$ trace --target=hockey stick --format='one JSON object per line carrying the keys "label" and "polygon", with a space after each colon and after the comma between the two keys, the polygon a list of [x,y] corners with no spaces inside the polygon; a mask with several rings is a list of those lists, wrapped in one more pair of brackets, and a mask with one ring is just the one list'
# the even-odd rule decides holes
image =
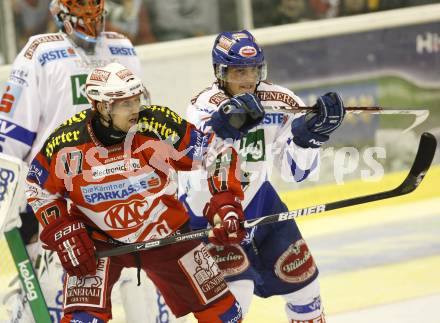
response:
{"label": "hockey stick", "polygon": [[19,207],[24,195],[23,189],[24,179],[27,173],[27,167],[20,159],[0,153],[0,232],[6,231],[4,234],[17,270],[34,318],[36,322],[51,323],[51,318],[36,275],[19,231],[16,227],[22,224],[18,215]]}
{"label": "hockey stick", "polygon": [[[397,187],[391,190],[353,198],[294,210],[277,214],[270,215],[250,220],[243,221],[241,224],[243,228],[249,228],[260,225],[290,220],[301,216],[323,212],[342,208],[404,195],[410,193],[416,189],[423,179],[432,162],[437,144],[435,137],[432,134],[424,132],[421,137],[417,153],[413,164],[408,175],[402,183]],[[201,239],[207,237],[210,229],[199,230],[150,241],[143,243],[130,244],[98,252],[96,256],[100,258],[119,255],[133,252],[151,249],[183,241]]]}
{"label": "hockey stick", "polygon": [[[409,127],[404,130],[405,133],[416,127],[425,121],[428,117],[430,111],[425,109],[400,109],[376,107],[345,107],[346,112],[356,114],[365,113],[369,114],[392,115],[415,115],[415,120]],[[314,107],[297,107],[293,108],[288,106],[275,106],[271,107],[265,107],[265,110],[268,111],[288,113],[303,113],[313,111],[317,109]]]}

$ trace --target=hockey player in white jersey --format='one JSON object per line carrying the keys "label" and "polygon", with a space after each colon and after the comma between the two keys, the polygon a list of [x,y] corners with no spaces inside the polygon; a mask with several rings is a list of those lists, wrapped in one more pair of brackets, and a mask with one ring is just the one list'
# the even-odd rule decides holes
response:
{"label": "hockey player in white jersey", "polygon": [[[104,31],[104,0],[53,0],[50,5],[50,10],[61,32],[32,36],[12,64],[12,70],[2,95],[0,106],[0,152],[17,157],[28,162],[34,157],[47,137],[60,123],[89,106],[84,90],[84,86],[87,75],[93,68],[104,66],[112,62],[119,62],[138,75],[142,75],[140,62],[129,39],[118,33]],[[45,251],[40,262],[40,280],[53,322],[59,322],[62,303],[61,297],[62,279],[63,272],[56,257]],[[128,322],[156,322],[154,311],[141,306],[146,287],[153,285],[149,283],[137,288],[136,271],[126,272],[126,279],[122,279],[121,288],[122,298]],[[20,216],[23,223],[20,229],[25,243],[31,243],[38,230],[38,225],[35,221],[35,216],[23,210]],[[11,298],[13,311],[11,322],[32,322],[30,310],[24,310],[25,300],[22,296],[17,303]],[[35,258],[41,249],[36,241],[27,247],[31,258]],[[147,294],[157,296],[154,288]],[[166,312],[169,308],[161,306],[161,311]]]}
{"label": "hockey player in white jersey", "polygon": [[[245,197],[243,204],[246,219],[284,212],[287,208],[269,181],[273,166],[280,170],[284,181],[302,182],[317,168],[320,146],[329,139],[329,135],[340,126],[345,114],[344,104],[337,93],[328,93],[317,99],[317,113],[298,114],[266,113],[260,124],[246,132],[237,130],[237,125],[246,124],[246,119],[233,112],[247,106],[250,115],[259,110],[257,105],[299,107],[304,105],[303,101],[290,90],[266,81],[266,65],[262,49],[247,30],[236,32],[224,32],[217,35],[212,52],[213,65],[217,82],[194,97],[187,111],[187,119],[205,132],[213,131],[221,137],[235,140],[236,149],[240,151],[242,180]],[[289,322],[301,322],[308,323],[325,322],[318,280],[318,270],[306,243],[294,221],[290,221],[254,227],[248,230],[245,238],[241,244],[224,247],[212,245],[211,252],[222,269],[231,290],[241,305],[244,314],[248,311],[253,294],[266,298],[275,295],[281,295],[285,301],[285,310]],[[181,198],[192,217],[192,228],[197,229],[207,226],[203,216],[203,207],[210,196],[203,183],[205,175],[200,173],[182,174],[184,193]]]}

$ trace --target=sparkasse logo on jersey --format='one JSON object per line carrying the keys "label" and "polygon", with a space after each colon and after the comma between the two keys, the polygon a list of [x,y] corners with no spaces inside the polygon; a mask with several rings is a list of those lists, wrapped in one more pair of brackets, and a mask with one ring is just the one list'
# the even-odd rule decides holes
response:
{"label": "sparkasse logo on jersey", "polygon": [[88,104],[88,101],[86,97],[85,90],[85,83],[87,78],[87,74],[79,74],[77,75],[73,75],[70,77],[71,81],[72,99],[73,106],[74,105]]}

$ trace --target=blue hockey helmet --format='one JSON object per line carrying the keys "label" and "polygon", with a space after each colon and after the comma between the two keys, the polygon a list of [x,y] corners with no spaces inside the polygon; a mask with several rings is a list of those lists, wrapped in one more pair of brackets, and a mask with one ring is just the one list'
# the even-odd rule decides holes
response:
{"label": "blue hockey helmet", "polygon": [[225,81],[226,79],[226,75],[227,67],[258,67],[260,72],[259,75],[259,81],[266,79],[267,71],[263,50],[256,42],[254,37],[248,30],[243,30],[236,32],[222,32],[216,37],[212,51],[212,60],[216,78]]}

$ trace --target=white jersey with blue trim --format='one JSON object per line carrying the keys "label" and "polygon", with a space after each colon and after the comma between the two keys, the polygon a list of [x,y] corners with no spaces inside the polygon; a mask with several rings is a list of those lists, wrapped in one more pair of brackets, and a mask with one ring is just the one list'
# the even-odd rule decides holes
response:
{"label": "white jersey with blue trim", "polygon": [[[77,46],[63,33],[44,34],[32,36],[14,61],[9,78],[5,86],[0,105],[0,152],[18,157],[28,162],[35,156],[50,133],[60,124],[74,115],[90,106],[85,95],[84,86],[87,75],[93,68],[104,66],[111,62],[118,62],[125,66],[136,74],[141,76],[141,66],[132,44],[129,39],[120,34],[112,32],[103,32],[99,37],[93,54],[86,53],[82,48]],[[69,140],[65,137],[59,140]]]}
{"label": "white jersey with blue trim", "polygon": [[[291,123],[294,119],[300,117],[303,113],[287,114],[272,112],[267,112],[262,123],[250,130],[246,136],[234,143],[235,148],[239,152],[242,182],[245,197],[242,203],[244,210],[266,181],[270,181],[271,174],[274,168],[281,172],[282,179],[289,182],[299,182],[305,179],[317,168],[319,159],[319,148],[303,148],[296,145],[292,140]],[[187,110],[187,120],[195,125],[204,132],[212,131],[208,123],[213,112],[217,111],[220,106],[231,98],[215,83],[210,87],[204,90],[193,99]],[[189,205],[191,212],[197,216],[202,216],[203,208],[210,198],[210,194],[205,183],[206,174],[200,171],[181,173],[179,178],[181,195],[185,194],[185,202]],[[267,82],[260,82],[256,90],[256,94],[259,98],[263,106],[285,106],[296,107],[305,106],[304,102],[289,89]]]}

